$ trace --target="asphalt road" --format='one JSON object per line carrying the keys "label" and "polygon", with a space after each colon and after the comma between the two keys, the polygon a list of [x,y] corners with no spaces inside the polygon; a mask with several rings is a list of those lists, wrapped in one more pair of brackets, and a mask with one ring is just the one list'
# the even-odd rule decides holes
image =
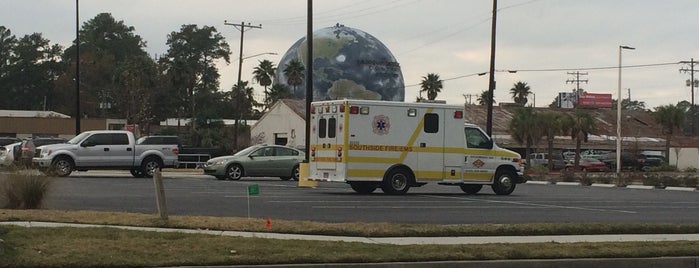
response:
{"label": "asphalt road", "polygon": [[[686,223],[699,221],[699,192],[691,192],[581,186],[542,185],[522,184],[509,196],[496,196],[489,187],[484,187],[478,195],[466,195],[457,187],[430,184],[417,188],[412,188],[408,194],[403,196],[384,195],[379,189],[372,195],[357,195],[348,185],[341,183],[320,183],[317,188],[299,188],[295,181],[282,181],[276,178],[244,178],[239,181],[220,181],[208,176],[188,173],[166,172],[164,178],[168,212],[172,215],[198,215],[244,217],[331,222],[374,222],[452,224],[479,223],[584,222],[659,222]],[[127,172],[78,172],[66,178],[56,178],[45,204],[46,208],[68,210],[121,211],[144,213],[157,213],[155,193],[153,180],[132,178]],[[259,195],[248,196],[248,185],[259,185]]]}

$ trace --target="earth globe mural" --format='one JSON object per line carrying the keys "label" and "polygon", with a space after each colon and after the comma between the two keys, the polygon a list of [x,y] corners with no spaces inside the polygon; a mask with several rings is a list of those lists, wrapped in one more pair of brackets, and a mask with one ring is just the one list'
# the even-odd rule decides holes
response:
{"label": "earth globe mural", "polygon": [[[398,101],[404,101],[405,93],[404,81],[400,66],[388,48],[375,37],[360,30],[338,24],[336,25],[318,30],[313,33],[313,100],[356,99]],[[306,99],[305,77],[303,82],[295,87],[288,84],[287,78],[284,74],[284,69],[294,59],[306,66],[307,43],[305,36],[292,45],[282,58],[276,72],[277,83],[287,85],[296,99]]]}

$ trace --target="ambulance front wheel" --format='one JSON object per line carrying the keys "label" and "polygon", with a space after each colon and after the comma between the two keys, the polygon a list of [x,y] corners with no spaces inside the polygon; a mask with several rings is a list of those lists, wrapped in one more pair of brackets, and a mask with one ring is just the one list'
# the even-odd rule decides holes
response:
{"label": "ambulance front wheel", "polygon": [[514,180],[515,176],[511,171],[501,170],[495,173],[495,180],[491,186],[494,192],[498,195],[507,195],[511,194],[514,190],[516,185]]}
{"label": "ambulance front wheel", "polygon": [[404,168],[396,168],[389,172],[383,181],[381,186],[384,193],[389,194],[396,195],[405,194],[409,189],[412,182],[412,174]]}
{"label": "ambulance front wheel", "polygon": [[370,194],[374,192],[378,186],[376,183],[370,182],[349,182],[350,185],[353,190],[359,194]]}

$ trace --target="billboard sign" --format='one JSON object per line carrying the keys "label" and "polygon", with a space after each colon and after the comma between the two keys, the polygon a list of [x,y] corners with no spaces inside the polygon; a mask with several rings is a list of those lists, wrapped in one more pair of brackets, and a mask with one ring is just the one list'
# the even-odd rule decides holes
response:
{"label": "billboard sign", "polygon": [[576,97],[574,93],[570,92],[560,92],[559,94],[558,103],[558,107],[561,108],[567,109],[571,109],[575,107],[576,99]]}
{"label": "billboard sign", "polygon": [[578,103],[578,107],[606,108],[612,108],[612,94],[585,93],[580,96]]}

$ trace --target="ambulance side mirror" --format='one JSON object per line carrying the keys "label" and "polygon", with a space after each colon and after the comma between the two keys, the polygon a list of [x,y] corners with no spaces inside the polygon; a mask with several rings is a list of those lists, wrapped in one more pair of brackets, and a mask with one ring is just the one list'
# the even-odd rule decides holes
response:
{"label": "ambulance side mirror", "polygon": [[486,144],[486,148],[489,149],[493,149],[494,143],[492,139],[489,139]]}

